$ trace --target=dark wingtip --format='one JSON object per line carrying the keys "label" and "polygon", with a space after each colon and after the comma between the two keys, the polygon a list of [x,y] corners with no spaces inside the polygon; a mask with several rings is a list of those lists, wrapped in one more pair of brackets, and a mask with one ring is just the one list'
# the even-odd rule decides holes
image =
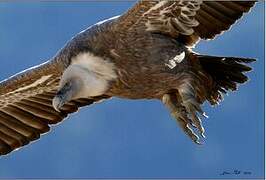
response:
{"label": "dark wingtip", "polygon": [[249,66],[243,64],[241,63],[244,63],[248,64],[253,63],[257,61],[257,59],[251,58],[242,58],[244,59],[240,59],[240,61],[237,61],[241,64],[242,64],[243,67],[245,66],[245,69],[242,69],[242,72],[249,72],[253,70],[253,68]]}
{"label": "dark wingtip", "polygon": [[247,63],[252,63],[257,61],[257,59],[249,58],[247,58],[242,62]]}
{"label": "dark wingtip", "polygon": [[246,58],[236,57],[238,58],[232,57],[234,58],[229,58],[227,59],[232,59],[237,62],[242,63],[251,63],[257,61],[257,59],[253,58]]}

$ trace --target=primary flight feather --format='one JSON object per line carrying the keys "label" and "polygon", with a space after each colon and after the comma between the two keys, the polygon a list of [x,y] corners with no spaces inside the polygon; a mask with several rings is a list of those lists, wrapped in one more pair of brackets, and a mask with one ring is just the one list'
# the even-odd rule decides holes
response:
{"label": "primary flight feather", "polygon": [[229,90],[233,91],[237,89],[237,83],[245,83],[248,79],[243,73],[252,70],[246,64],[255,60],[244,58],[207,56],[195,53],[190,49],[201,39],[212,39],[219,34],[228,29],[246,12],[254,5],[255,1],[235,1],[169,0],[156,1],[140,1],[124,14],[96,24],[78,34],[73,38],[50,60],[38,66],[28,69],[5,80],[0,83],[0,155],[4,155],[39,138],[41,134],[48,132],[50,124],[55,124],[63,120],[69,114],[77,111],[79,107],[89,105],[113,97],[118,97],[132,99],[159,99],[164,103],[185,133],[196,143],[200,143],[199,135],[204,136],[204,130],[199,116],[206,115],[201,108],[201,104],[208,100],[213,105],[218,104],[222,99],[222,94]]}

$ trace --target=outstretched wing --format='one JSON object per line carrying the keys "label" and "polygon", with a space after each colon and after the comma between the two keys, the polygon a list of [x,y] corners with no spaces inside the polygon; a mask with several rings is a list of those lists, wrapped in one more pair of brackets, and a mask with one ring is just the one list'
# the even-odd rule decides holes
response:
{"label": "outstretched wing", "polygon": [[41,65],[24,71],[0,83],[0,155],[4,155],[33,141],[39,139],[41,134],[48,132],[50,128],[49,125],[58,123],[68,116],[68,114],[77,111],[79,107],[91,104],[100,100],[108,98],[107,96],[103,96],[85,99],[81,99],[69,102],[63,107],[61,112],[55,111],[52,105],[52,100],[57,90],[62,73],[65,68],[63,64],[55,60],[53,61],[49,61]]}
{"label": "outstretched wing", "polygon": [[199,39],[212,39],[217,35],[230,28],[230,26],[236,22],[242,16],[244,12],[248,12],[255,2],[256,1],[221,1],[187,0],[150,0],[152,1],[141,0],[136,5],[123,15],[119,19],[116,24],[117,32],[125,33],[140,32],[145,32],[145,31],[165,34],[177,38],[186,45],[190,46],[196,44]]}

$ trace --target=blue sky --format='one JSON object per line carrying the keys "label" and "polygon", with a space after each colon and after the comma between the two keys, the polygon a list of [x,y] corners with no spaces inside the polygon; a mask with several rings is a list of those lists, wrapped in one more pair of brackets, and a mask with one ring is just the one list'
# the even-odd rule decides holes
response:
{"label": "blue sky", "polygon": [[[210,118],[204,120],[207,138],[203,146],[198,146],[192,143],[184,134],[177,125],[161,102],[157,101],[113,99],[90,107],[84,108],[53,129],[50,133],[43,136],[40,140],[5,157],[0,157],[0,178],[127,178],[248,178],[258,178],[263,176],[264,166],[264,88],[264,36],[263,3],[259,2],[251,13],[247,15],[228,32],[212,41],[202,42],[196,47],[195,51],[205,54],[258,58],[257,62],[251,65],[255,70],[247,74],[252,80],[240,87],[238,92],[229,94],[221,105],[213,108],[208,104],[204,104],[204,109]],[[134,2],[82,2],[10,3],[0,3],[0,79],[3,79],[26,68],[42,63],[54,55],[72,36],[91,25],[99,21],[122,13],[131,6]],[[235,170],[250,171],[251,175],[219,175],[224,171],[230,172]]]}

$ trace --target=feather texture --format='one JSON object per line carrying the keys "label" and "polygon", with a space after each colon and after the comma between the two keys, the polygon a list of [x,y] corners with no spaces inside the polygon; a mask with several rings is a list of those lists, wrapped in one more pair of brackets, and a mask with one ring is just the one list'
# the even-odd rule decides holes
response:
{"label": "feather texture", "polygon": [[195,45],[199,39],[212,39],[217,35],[229,29],[244,13],[249,11],[252,6],[254,5],[255,1],[215,1],[193,0],[178,0],[174,1],[168,0],[164,0],[160,1],[156,0],[157,1],[140,1],[126,13],[120,17],[116,25],[118,32],[131,34],[136,31],[144,33],[146,31],[165,34],[178,39],[188,46]]}

